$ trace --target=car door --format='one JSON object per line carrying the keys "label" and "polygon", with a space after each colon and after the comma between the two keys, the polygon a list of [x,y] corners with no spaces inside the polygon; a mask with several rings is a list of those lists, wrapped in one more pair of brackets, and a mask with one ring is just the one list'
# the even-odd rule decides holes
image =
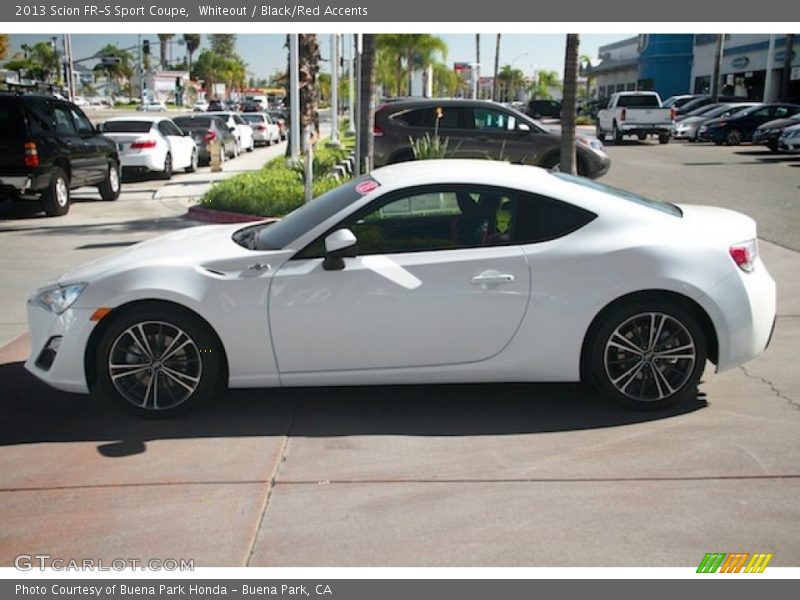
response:
{"label": "car door", "polygon": [[63,140],[64,147],[69,157],[71,174],[70,187],[76,187],[91,183],[93,178],[93,158],[94,150],[89,141],[79,136],[69,107],[62,103],[54,103],[53,107],[56,135]]}
{"label": "car door", "polygon": [[73,106],[69,109],[77,132],[87,150],[86,163],[86,183],[98,183],[105,180],[108,170],[108,154],[110,147],[108,142],[79,108]]}
{"label": "car door", "polygon": [[[194,148],[194,143],[191,137],[183,136],[181,131],[171,121],[163,120],[158,123],[158,130],[168,143],[172,155],[173,165],[175,169],[185,168],[191,164],[191,152]],[[187,143],[191,141],[191,147]]]}
{"label": "car door", "polygon": [[324,270],[322,237],[276,271],[269,291],[269,317],[271,334],[281,374],[372,369],[409,368],[479,362],[498,354],[511,341],[526,311],[530,289],[529,269],[522,249],[497,235],[497,209],[505,192],[495,188],[453,184],[412,189],[382,196],[332,229],[349,228],[358,238],[358,256],[345,259],[344,270]]}

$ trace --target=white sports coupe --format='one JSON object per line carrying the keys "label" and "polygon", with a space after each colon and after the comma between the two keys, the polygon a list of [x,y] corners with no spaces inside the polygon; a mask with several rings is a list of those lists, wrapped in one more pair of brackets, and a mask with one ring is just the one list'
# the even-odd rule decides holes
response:
{"label": "white sports coupe", "polygon": [[593,383],[603,395],[637,408],[659,408],[693,395],[708,358],[721,372],[759,355],[769,343],[776,312],[776,286],[758,255],[755,222],[748,217],[725,209],[654,201],[578,177],[494,161],[436,160],[396,164],[345,184],[273,223],[200,226],[165,235],[76,269],[34,293],[28,305],[32,353],[25,367],[49,385],[71,392],[98,392],[142,416],[169,416],[194,407],[223,388],[512,381]]}

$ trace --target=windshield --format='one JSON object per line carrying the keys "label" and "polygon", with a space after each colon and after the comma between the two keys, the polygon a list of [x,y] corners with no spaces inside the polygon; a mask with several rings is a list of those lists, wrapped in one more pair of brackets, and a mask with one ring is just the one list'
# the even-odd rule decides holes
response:
{"label": "windshield", "polygon": [[[304,234],[327,220],[374,189],[378,184],[367,175],[358,179],[351,181],[324,194],[303,205],[270,227],[262,229],[256,236],[256,245],[259,250],[276,250],[284,248]],[[373,185],[363,185],[368,182]]]}
{"label": "windshield", "polygon": [[743,106],[727,105],[717,106],[707,112],[704,116],[711,118],[717,117],[726,114],[734,114],[748,107]]}
{"label": "windshield", "polygon": [[146,133],[150,131],[152,124],[150,121],[107,121],[102,126],[102,131],[108,133]]}
{"label": "windshield", "polygon": [[675,216],[682,217],[682,211],[676,206],[670,203],[651,199],[623,190],[602,184],[596,182],[585,178],[562,173],[554,173],[553,175],[563,180],[612,195],[620,199],[631,202]]}
{"label": "windshield", "polygon": [[[696,109],[684,115],[688,117],[704,115],[708,115],[715,111],[719,109],[727,109],[727,106],[721,106],[717,104],[711,104]],[[719,114],[725,110],[720,110],[718,114]]]}
{"label": "windshield", "polygon": [[660,103],[658,97],[652,94],[636,94],[634,95],[622,95],[618,97],[617,104],[618,107],[659,107]]}

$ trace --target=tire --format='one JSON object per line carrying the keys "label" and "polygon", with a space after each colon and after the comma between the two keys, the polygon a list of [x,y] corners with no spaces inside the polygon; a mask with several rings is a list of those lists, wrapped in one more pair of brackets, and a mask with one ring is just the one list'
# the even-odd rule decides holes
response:
{"label": "tire", "polygon": [[[631,302],[612,309],[609,314],[604,315],[588,341],[586,359],[586,371],[597,389],[606,397],[631,408],[643,410],[656,410],[689,399],[694,395],[705,365],[707,354],[705,337],[696,317],[684,307],[669,301],[655,299]],[[651,341],[651,332],[658,337]]]}
{"label": "tire", "polygon": [[619,144],[622,143],[623,138],[622,133],[618,130],[617,125],[618,124],[614,123],[612,129],[612,137],[614,141],[615,144]]}
{"label": "tire", "polygon": [[670,141],[670,136],[671,135],[662,133],[663,134],[659,134],[659,143],[662,144],[668,144]]}
{"label": "tire", "polygon": [[196,171],[198,167],[198,158],[196,148],[192,153],[189,166],[185,168],[185,173],[192,173]]}
{"label": "tire", "polygon": [[779,151],[778,150],[778,146],[777,142],[771,142],[767,143],[767,147],[768,147],[770,151],[775,152]]}
{"label": "tire", "polygon": [[121,175],[119,167],[117,163],[113,161],[110,161],[108,171],[106,177],[102,183],[98,186],[98,190],[103,201],[115,201],[119,198],[121,191]]}
{"label": "tire", "polygon": [[175,307],[149,304],[136,307],[116,317],[106,317],[114,319],[101,335],[94,358],[96,376],[93,391],[110,400],[131,413],[146,418],[167,418],[193,410],[223,388],[225,363],[218,341],[205,323],[193,314]]}
{"label": "tire", "polygon": [[725,144],[731,146],[735,146],[740,144],[742,140],[742,136],[740,131],[734,129],[730,131],[727,135],[725,139]]}
{"label": "tire", "polygon": [[168,152],[165,158],[164,167],[163,172],[162,170],[161,178],[165,180],[170,180],[172,176],[173,172],[173,164],[172,160],[171,153]]}
{"label": "tire", "polygon": [[255,143],[253,139],[252,138],[249,147],[245,150],[248,152],[253,152],[255,147]]}
{"label": "tire", "polygon": [[647,135],[645,134],[637,134],[637,139],[640,141],[644,141],[647,139]]}
{"label": "tire", "polygon": [[68,213],[70,206],[70,197],[69,176],[59,167],[53,167],[51,175],[51,180],[48,187],[42,195],[41,200],[41,205],[47,216],[62,216]]}
{"label": "tire", "polygon": [[595,135],[598,140],[602,142],[605,141],[606,136],[604,132],[600,129],[599,123],[597,124],[596,125],[596,131]]}

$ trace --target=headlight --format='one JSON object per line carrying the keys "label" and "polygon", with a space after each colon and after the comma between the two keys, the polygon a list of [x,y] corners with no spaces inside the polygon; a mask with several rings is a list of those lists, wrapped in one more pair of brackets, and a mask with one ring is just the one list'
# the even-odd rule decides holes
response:
{"label": "headlight", "polygon": [[78,298],[86,287],[87,283],[80,283],[71,285],[50,287],[37,291],[31,299],[31,302],[40,306],[56,314],[61,314],[71,306]]}
{"label": "headlight", "polygon": [[595,150],[600,151],[604,151],[604,146],[602,142],[596,138],[592,138],[578,137],[577,140],[586,146],[590,147]]}

